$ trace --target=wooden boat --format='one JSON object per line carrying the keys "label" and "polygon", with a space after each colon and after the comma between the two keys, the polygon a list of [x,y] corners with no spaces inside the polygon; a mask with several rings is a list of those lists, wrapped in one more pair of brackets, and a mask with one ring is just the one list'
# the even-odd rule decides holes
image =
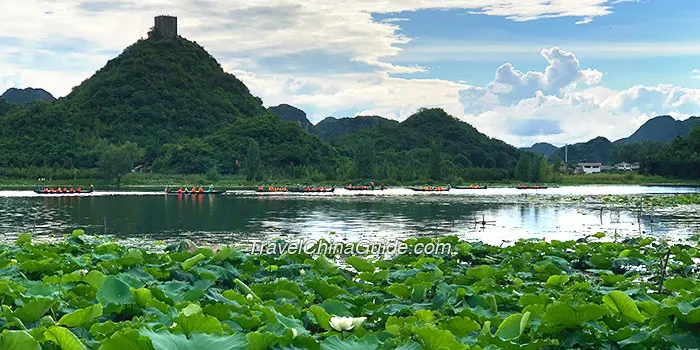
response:
{"label": "wooden boat", "polygon": [[516,186],[516,189],[525,189],[523,190],[532,189],[546,189],[549,187],[547,186]]}
{"label": "wooden boat", "polygon": [[365,191],[379,190],[383,190],[386,188],[381,186],[376,186],[373,188],[370,186],[345,186],[344,189],[351,191],[356,191],[360,190]]}
{"label": "wooden boat", "polygon": [[334,192],[335,188],[334,187],[328,188],[309,188],[307,191],[306,187],[298,188],[294,187],[286,188],[288,187],[275,188],[271,190],[269,188],[259,187],[255,192],[268,193],[329,193]]}
{"label": "wooden boat", "polygon": [[419,187],[411,187],[410,189],[414,191],[427,192],[445,192],[450,190],[452,188],[448,186],[440,188],[441,187],[436,187],[430,186],[432,187],[425,187],[427,188]]}
{"label": "wooden boat", "polygon": [[184,191],[184,189],[182,193],[178,193],[178,191],[169,191],[165,194],[170,195],[209,195],[222,194],[226,192],[227,191],[222,190],[210,191],[196,192]]}
{"label": "wooden boat", "polygon": [[455,186],[452,188],[459,189],[465,189],[469,190],[474,189],[487,189],[487,186]]}
{"label": "wooden boat", "polygon": [[34,190],[35,193],[45,195],[65,195],[63,196],[78,195],[92,193],[94,189],[90,189],[88,190],[84,190],[80,192],[45,192],[42,190]]}

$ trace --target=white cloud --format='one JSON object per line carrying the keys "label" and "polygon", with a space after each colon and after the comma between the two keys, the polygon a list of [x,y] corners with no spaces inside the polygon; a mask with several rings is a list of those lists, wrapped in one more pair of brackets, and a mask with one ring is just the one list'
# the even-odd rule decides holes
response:
{"label": "white cloud", "polygon": [[486,110],[498,105],[510,105],[527,98],[533,97],[537,92],[541,92],[545,95],[552,95],[559,96],[563,93],[563,89],[579,81],[589,85],[598,84],[602,78],[602,72],[590,69],[582,69],[578,60],[573,53],[562,50],[557,47],[541,50],[541,54],[549,63],[543,72],[530,71],[526,73],[517,70],[511,63],[505,63],[497,69],[495,79],[485,87],[471,87],[462,91],[461,101],[466,106],[465,111],[469,112]]}
{"label": "white cloud", "polygon": [[[59,50],[74,50],[91,56],[107,51],[119,51],[145,34],[152,24],[153,16],[161,13],[179,15],[179,27],[182,34],[201,43],[210,51],[239,61],[239,68],[252,68],[245,60],[313,52],[322,52],[369,65],[377,70],[393,73],[421,73],[425,68],[416,65],[402,66],[386,62],[387,58],[397,55],[402,49],[398,46],[411,41],[399,33],[402,18],[398,17],[377,21],[373,20],[372,13],[390,14],[427,9],[460,9],[522,21],[556,17],[593,18],[611,14],[610,0],[530,0],[516,4],[511,0],[415,0],[393,1],[360,0],[345,2],[334,0],[224,0],[151,0],[147,1],[127,0],[26,0],[19,3],[7,4],[0,13],[4,37],[21,40],[14,45],[0,43],[0,53],[12,47],[39,54],[46,47],[75,38],[81,39]],[[85,75],[73,75],[61,81],[53,92],[58,95],[66,94],[71,87],[87,77],[83,72],[93,72],[104,63],[88,63],[80,71]],[[13,72],[26,77],[27,84],[47,87],[46,79],[33,79],[45,69],[38,65],[30,68],[24,67]]]}
{"label": "white cloud", "polygon": [[700,69],[693,69],[691,73],[694,75],[690,78],[696,79],[700,79]]}

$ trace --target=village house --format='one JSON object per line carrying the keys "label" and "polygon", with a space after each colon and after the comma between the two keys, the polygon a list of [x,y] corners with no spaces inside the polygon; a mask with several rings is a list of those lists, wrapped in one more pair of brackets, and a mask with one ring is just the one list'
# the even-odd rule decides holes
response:
{"label": "village house", "polygon": [[585,174],[600,173],[602,169],[602,163],[578,163],[577,167],[576,168],[575,173],[580,174],[582,173]]}

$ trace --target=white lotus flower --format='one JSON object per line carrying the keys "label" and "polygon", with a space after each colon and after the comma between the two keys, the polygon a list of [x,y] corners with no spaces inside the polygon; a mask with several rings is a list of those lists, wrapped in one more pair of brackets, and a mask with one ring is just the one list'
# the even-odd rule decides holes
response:
{"label": "white lotus flower", "polygon": [[354,324],[353,323],[353,318],[347,317],[333,316],[330,321],[330,326],[334,329],[338,331],[345,331],[353,329]]}
{"label": "white lotus flower", "polygon": [[299,272],[301,276],[305,276],[306,275],[306,271],[303,269],[302,268]]}
{"label": "white lotus flower", "polygon": [[367,318],[365,317],[355,317],[353,318],[352,319],[352,329],[356,329],[360,328]]}
{"label": "white lotus flower", "polygon": [[297,337],[298,333],[296,329],[295,328],[291,328],[292,333],[292,337],[295,338]]}
{"label": "white lotus flower", "polygon": [[254,299],[253,295],[251,294],[247,294],[246,297],[246,299],[250,301]]}

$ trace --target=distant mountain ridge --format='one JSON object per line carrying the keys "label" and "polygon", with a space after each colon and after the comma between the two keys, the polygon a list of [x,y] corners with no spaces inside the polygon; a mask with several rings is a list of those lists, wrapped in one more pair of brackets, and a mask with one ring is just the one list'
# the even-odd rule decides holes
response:
{"label": "distant mountain ridge", "polygon": [[33,88],[29,87],[22,89],[14,88],[10,88],[3,93],[0,97],[4,100],[10,103],[21,105],[29,104],[35,101],[52,101],[57,100],[52,94],[45,90],[40,88]]}
{"label": "distant mountain ridge", "polygon": [[[662,115],[651,119],[646,122],[631,135],[613,142],[603,137],[597,137],[589,141],[573,144],[568,146],[568,158],[569,162],[598,162],[607,163],[613,161],[615,148],[619,146],[635,143],[656,142],[662,144],[670,144],[678,137],[684,137],[688,136],[695,125],[700,121],[700,117],[694,116],[684,120],[677,120],[672,117],[667,115]],[[520,148],[523,150],[543,155],[551,158],[554,154],[558,154],[562,160],[565,158],[565,151],[564,147],[559,148],[548,143],[540,142],[530,147]]]}
{"label": "distant mountain ridge", "polygon": [[336,118],[331,116],[327,117],[314,125],[309,121],[305,112],[299,108],[286,104],[281,104],[277,106],[269,107],[268,110],[279,117],[283,120],[293,122],[297,124],[304,130],[318,137],[324,141],[328,141],[335,139],[344,135],[354,133],[372,127],[378,124],[398,124],[397,121],[377,116],[363,116]]}
{"label": "distant mountain ridge", "polygon": [[290,105],[286,104],[280,104],[280,105],[269,107],[268,110],[279,117],[283,120],[293,122],[299,125],[299,127],[308,132],[311,132],[313,128],[313,124],[307,119],[306,113],[302,110]]}
{"label": "distant mountain ridge", "polygon": [[551,156],[559,150],[559,147],[557,147],[549,143],[541,142],[537,143],[536,143],[530,147],[527,147],[521,148],[522,150],[540,154],[549,157]]}
{"label": "distant mountain ridge", "polygon": [[346,134],[352,134],[379,124],[386,125],[395,125],[399,124],[398,121],[392,120],[378,116],[357,116],[355,117],[338,118],[332,117],[327,117],[315,125],[312,132],[313,133],[324,141],[328,141],[342,136]]}
{"label": "distant mountain ridge", "polygon": [[618,140],[613,143],[620,144],[635,142],[654,141],[669,144],[678,137],[683,137],[687,136],[698,121],[700,121],[700,117],[694,116],[684,120],[677,120],[670,116],[666,115],[653,118],[646,122],[629,137]]}

